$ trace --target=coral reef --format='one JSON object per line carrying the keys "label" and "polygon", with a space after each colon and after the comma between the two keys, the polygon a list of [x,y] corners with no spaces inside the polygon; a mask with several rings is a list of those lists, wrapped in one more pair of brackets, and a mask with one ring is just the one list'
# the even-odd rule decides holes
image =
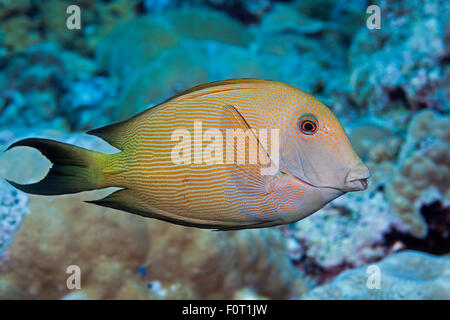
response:
{"label": "coral reef", "polygon": [[441,116],[431,111],[424,111],[417,114],[412,120],[408,129],[406,142],[402,147],[393,177],[386,187],[386,192],[394,210],[407,226],[411,234],[418,237],[425,237],[427,233],[427,225],[420,211],[421,207],[425,204],[430,204],[437,200],[448,206],[450,202],[450,191],[449,187],[450,175],[449,169],[450,165],[450,116]]}
{"label": "coral reef", "polygon": [[400,230],[404,228],[400,220],[390,211],[389,204],[382,192],[372,187],[369,191],[359,194],[349,194],[337,199],[327,206],[305,219],[295,223],[290,232],[290,238],[296,240],[301,248],[291,247],[295,251],[301,250],[294,261],[297,267],[307,273],[311,278],[320,282],[328,280],[330,276],[334,275],[346,269],[360,266],[370,262],[376,261],[390,253],[391,248],[385,246],[383,241],[384,235],[394,229]]}
{"label": "coral reef", "polygon": [[375,265],[379,268],[380,274],[380,284],[379,288],[368,289],[369,277],[374,274],[367,267],[363,267],[346,271],[338,276],[330,283],[313,289],[300,298],[305,299],[412,299],[416,300],[439,299],[450,299],[450,255],[439,257],[415,251],[407,251],[395,254],[384,259]]}
{"label": "coral reef", "polygon": [[[138,69],[154,60],[161,53],[167,49],[176,46],[181,39],[212,40],[239,46],[249,46],[251,38],[249,32],[237,22],[218,12],[203,10],[197,11],[189,10],[171,11],[137,18],[125,24],[118,25],[106,36],[98,46],[96,54],[99,61],[115,76],[125,78]],[[117,63],[126,60],[127,64]]]}
{"label": "coral reef", "polygon": [[450,52],[449,42],[445,40],[448,35],[448,14],[440,14],[450,10],[450,4],[446,1],[437,0],[424,2],[419,0],[398,2],[385,0],[378,3],[383,13],[383,26],[378,30],[360,29],[350,47],[350,69],[351,95],[358,105],[362,106],[377,114],[388,109],[398,108],[397,103],[409,109],[430,108],[446,111],[450,110],[448,86],[448,79],[450,70],[446,58]]}
{"label": "coral reef", "polygon": [[25,56],[16,56],[8,61],[4,71],[0,75],[0,126],[5,127],[14,126],[24,127],[33,126],[37,127],[42,126],[64,129],[75,129],[90,128],[111,122],[108,116],[108,109],[112,107],[112,102],[116,92],[116,86],[113,81],[97,73],[96,67],[92,60],[78,55],[70,51],[61,50],[55,43],[45,43],[29,48]]}
{"label": "coral reef", "polygon": [[137,16],[136,9],[138,2],[134,0],[116,0],[104,2],[97,2],[81,0],[76,3],[80,8],[82,13],[82,29],[67,30],[66,21],[68,16],[66,8],[74,3],[66,0],[53,1],[49,0],[38,1],[22,0],[16,1],[1,1],[0,6],[0,16],[2,20],[0,27],[0,44],[6,48],[8,54],[13,54],[23,52],[31,45],[47,40],[53,40],[63,46],[72,48],[83,54],[91,54],[100,39],[116,25]]}
{"label": "coral reef", "polygon": [[[110,74],[119,79],[122,88],[115,119],[122,120],[139,111],[150,104],[154,104],[185,89],[204,82],[230,78],[253,77],[283,81],[328,98],[338,94],[338,88],[345,87],[340,76],[330,77],[330,74],[343,74],[344,50],[336,39],[337,32],[333,24],[306,18],[299,13],[295,16],[297,20],[306,20],[294,33],[291,29],[296,23],[278,23],[278,27],[271,26],[278,20],[285,20],[285,15],[292,10],[286,5],[277,4],[272,12],[268,13],[259,25],[253,26],[251,32],[225,15],[206,10],[194,10],[170,11],[141,17],[116,27],[100,44],[96,52],[97,59]],[[311,33],[319,32],[327,34],[319,43],[307,38]],[[337,48],[332,52],[322,50],[321,46]],[[128,61],[124,65],[121,61]],[[190,21],[196,21],[195,25]]]}
{"label": "coral reef", "polygon": [[5,184],[4,182],[0,181],[0,261],[7,259],[7,248],[12,242],[14,234],[19,227],[25,215],[29,214],[28,205],[28,196],[21,192]]}
{"label": "coral reef", "polygon": [[[1,294],[5,298],[75,298],[104,299],[146,299],[213,298],[217,299],[232,298],[243,287],[253,287],[259,295],[274,298],[287,298],[305,291],[307,287],[286,256],[281,236],[276,229],[231,232],[227,233],[181,227],[170,224],[81,203],[81,196],[53,198],[31,197],[30,202],[30,214],[26,217],[9,250],[9,259],[0,266],[0,282],[8,283]],[[81,268],[82,291],[70,292],[65,285],[67,277],[66,268],[74,264]]]}
{"label": "coral reef", "polygon": [[394,170],[394,163],[399,155],[403,140],[396,126],[383,119],[377,118],[364,118],[348,123],[345,126],[348,132],[354,148],[357,153],[364,162],[371,170],[370,184],[374,189],[384,187],[390,179]]}

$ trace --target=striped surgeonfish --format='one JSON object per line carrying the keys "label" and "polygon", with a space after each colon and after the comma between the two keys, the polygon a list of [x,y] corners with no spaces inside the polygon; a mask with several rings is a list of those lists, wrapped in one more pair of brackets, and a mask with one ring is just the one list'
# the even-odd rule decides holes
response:
{"label": "striped surgeonfish", "polygon": [[110,187],[121,188],[104,198],[90,202],[95,204],[188,226],[226,230],[265,227],[294,222],[311,214],[344,193],[366,189],[369,171],[356,154],[343,128],[333,113],[323,104],[306,92],[280,82],[251,79],[239,79],[209,83],[192,88],[140,113],[130,119],[87,132],[103,139],[121,151],[113,154],[105,154],[63,143],[45,139],[29,138],[14,143],[8,149],[18,146],[35,147],[54,164],[48,174],[40,182],[28,184],[9,183],[26,193],[44,195],[59,195]]}

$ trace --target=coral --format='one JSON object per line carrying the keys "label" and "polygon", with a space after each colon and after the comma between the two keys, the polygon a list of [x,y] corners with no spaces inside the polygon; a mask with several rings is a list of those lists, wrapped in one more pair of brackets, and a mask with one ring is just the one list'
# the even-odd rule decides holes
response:
{"label": "coral", "polygon": [[206,0],[207,4],[211,6],[216,9],[223,10],[235,18],[240,20],[245,23],[249,23],[258,21],[263,15],[271,9],[273,1],[269,0]]}
{"label": "coral", "polygon": [[[297,4],[276,4],[271,12],[264,15],[260,24],[252,26],[251,32],[224,14],[204,9],[192,10],[172,10],[136,18],[113,29],[101,42],[96,51],[96,58],[110,74],[118,79],[122,85],[119,105],[115,120],[122,120],[149,105],[157,103],[170,96],[199,83],[229,78],[254,77],[283,81],[315,94],[323,101],[330,104],[335,103],[333,97],[340,97],[345,84],[346,63],[345,48],[336,24],[330,21],[321,21],[305,16],[295,8]],[[336,109],[345,107],[338,101]],[[321,34],[320,40],[310,38]]]}
{"label": "coral", "polygon": [[[88,12],[89,16],[88,20],[86,21],[87,25],[85,35],[85,41],[79,41],[76,47],[80,50],[91,53],[95,50],[99,42],[102,41],[103,37],[109,33],[115,26],[130,20],[136,16],[135,8],[138,2],[137,0],[115,0],[113,1],[109,1],[101,5],[93,5]],[[93,4],[92,2],[86,1],[85,7]],[[84,49],[84,51],[82,47],[88,47]]]}
{"label": "coral", "polygon": [[[344,61],[343,51],[335,37],[337,30],[324,23],[310,19],[305,22],[300,31],[291,32],[292,24],[285,23],[274,29],[269,27],[275,20],[283,18],[291,8],[286,5],[281,13],[273,12],[263,19],[262,24],[253,28],[255,41],[248,31],[225,15],[204,10],[190,10],[172,11],[140,17],[117,27],[100,43],[96,53],[97,60],[122,84],[121,92],[115,120],[123,120],[151,104],[157,103],[189,87],[205,82],[230,78],[253,77],[283,81],[314,93],[320,91],[319,99],[328,96],[327,100],[343,86],[342,81],[343,77],[335,76],[344,72],[340,62]],[[327,32],[330,29],[323,44],[318,44],[306,37],[311,32]],[[336,47],[333,51],[325,51],[323,47]],[[296,20],[302,20],[304,16],[300,15]],[[286,45],[286,39],[292,40]],[[215,27],[221,25],[220,31]],[[120,61],[127,61],[126,65]]]}
{"label": "coral", "polygon": [[[283,71],[283,80],[315,95],[322,101],[338,110],[340,106],[343,94],[346,89],[347,59],[346,42],[342,34],[342,29],[335,18],[322,19],[310,14],[309,10],[304,10],[304,1],[296,1],[287,3],[275,3],[273,9],[263,16],[260,25],[253,27],[255,41],[252,47],[259,53],[263,53],[282,58],[282,65],[288,64],[291,70],[296,70],[289,75]],[[334,2],[328,2],[326,8],[331,8],[335,6]]]}
{"label": "coral", "polygon": [[448,206],[450,201],[450,190],[448,182],[450,178],[450,158],[449,154],[450,146],[450,116],[441,116],[431,111],[424,111],[417,114],[412,120],[408,129],[406,142],[402,147],[393,177],[386,188],[387,195],[395,212],[409,228],[409,232],[414,236],[422,238],[426,236],[428,228],[423,217],[420,212],[422,206],[438,200]]}
{"label": "coral", "polygon": [[67,30],[66,23],[67,16],[66,9],[74,3],[66,0],[55,1],[49,0],[38,1],[22,0],[15,1],[1,1],[0,6],[0,16],[2,20],[0,31],[0,39],[11,53],[24,52],[29,46],[43,41],[43,39],[56,41],[63,46],[72,48],[83,54],[91,54],[100,39],[116,25],[135,17],[137,13],[135,9],[138,4],[138,0],[118,0],[103,2],[96,2],[81,0],[76,3],[81,9],[81,29]]}
{"label": "coral", "polygon": [[424,2],[419,0],[403,2],[387,1],[376,3],[381,7],[382,17],[382,24],[381,29],[370,30],[366,28],[361,28],[351,46],[350,53],[351,72],[350,77],[352,98],[361,106],[376,114],[389,109],[395,108],[395,101],[399,101],[407,108],[416,109],[424,107],[449,111],[450,107],[449,100],[445,93],[449,83],[445,81],[450,71],[448,65],[445,61],[445,57],[449,54],[449,45],[445,41],[445,25],[448,19],[448,15],[440,13],[450,11],[449,2],[438,0]]}
{"label": "coral", "polygon": [[[128,23],[117,26],[99,44],[96,55],[100,63],[108,69],[110,73],[125,81],[128,77],[141,68],[154,61],[163,52],[178,45],[181,39],[212,40],[240,46],[248,46],[251,38],[248,31],[224,14],[205,10],[185,10],[181,11],[171,11],[160,14],[154,14],[134,19]],[[120,61],[127,61],[126,65]]]}
{"label": "coral", "polygon": [[19,227],[25,215],[29,214],[28,207],[28,196],[22,193],[0,181],[0,262],[7,258],[7,247],[11,244],[14,234]]}
{"label": "coral", "polygon": [[351,138],[352,144],[360,158],[364,161],[369,161],[378,164],[386,161],[391,162],[396,159],[403,141],[388,125],[377,119],[372,119],[363,119],[347,124],[346,127]]}
{"label": "coral", "polygon": [[[73,3],[67,0],[61,0],[59,1],[42,1],[39,6],[42,24],[46,31],[47,37],[49,39],[55,40],[62,44],[67,44],[71,42],[76,38],[82,36],[82,29],[75,29],[69,30],[66,25],[66,20],[68,16],[66,13],[67,8]],[[80,7],[81,11],[82,16],[84,11]],[[80,22],[84,22],[83,16]]]}
{"label": "coral", "polygon": [[[66,268],[70,265],[79,265],[82,273],[82,291],[86,298],[100,299],[197,298],[232,298],[242,287],[254,287],[260,295],[275,298],[287,298],[307,288],[285,255],[280,234],[274,229],[232,232],[228,233],[186,228],[159,221],[145,219],[137,216],[82,204],[79,196],[52,199],[32,197],[30,201],[30,214],[24,221],[9,250],[9,258],[0,269],[0,279],[11,283],[2,294],[9,298],[19,297],[36,298],[61,298],[71,293],[65,286],[67,277]],[[139,274],[139,268],[145,268],[145,275]]]}
{"label": "coral", "polygon": [[24,56],[16,56],[7,62],[4,72],[0,74],[0,124],[5,127],[12,126],[38,126],[46,124],[51,127],[58,128],[90,128],[110,122],[107,110],[113,106],[116,84],[105,77],[97,75],[96,67],[90,59],[82,57],[70,51],[63,51],[53,43],[46,43],[29,48]]}
{"label": "coral", "polygon": [[337,199],[322,209],[305,219],[295,223],[292,235],[302,246],[303,254],[303,260],[297,258],[299,268],[303,270],[306,265],[313,264],[322,269],[329,269],[361,266],[369,261],[375,261],[386,255],[389,250],[383,244],[383,235],[393,228],[402,229],[402,225],[397,217],[390,212],[389,205],[382,192],[372,187],[367,192],[348,194]]}
{"label": "coral", "polygon": [[[117,95],[117,84],[108,77],[94,75],[86,79],[77,79],[68,84],[67,89],[67,93],[60,99],[60,104],[67,107],[62,113],[69,119],[73,128],[90,128],[111,122],[111,115],[104,112],[107,110],[113,110],[116,105],[115,99]],[[76,112],[76,116],[72,115]]]}
{"label": "coral", "polygon": [[42,41],[41,37],[37,30],[37,24],[33,21],[24,16],[15,16],[4,20],[2,19],[0,26],[0,44],[5,47],[8,51],[13,52],[24,52],[30,46],[34,44],[38,43]]}
{"label": "coral", "polygon": [[300,298],[305,299],[375,299],[379,300],[396,299],[409,299],[418,300],[439,299],[450,300],[450,255],[439,257],[415,251],[405,251],[387,257],[375,265],[380,269],[380,288],[369,289],[367,285],[369,276],[372,274],[367,267],[363,267],[346,271],[338,276],[330,283],[313,289]]}
{"label": "coral", "polygon": [[[428,209],[427,220],[441,236],[435,234],[434,241],[437,245],[430,245],[425,238],[428,227],[421,210],[438,199],[447,208],[449,202],[448,187],[448,143],[450,123],[447,116],[440,116],[431,111],[425,111],[416,115],[410,123],[405,143],[393,124],[380,118],[364,118],[345,126],[348,130],[350,138],[358,154],[370,168],[371,174],[368,190],[363,193],[351,193],[335,200],[330,204],[313,215],[296,223],[288,238],[291,257],[299,269],[303,270],[312,278],[322,282],[345,269],[356,267],[375,261],[401,248],[419,248],[431,252],[447,252],[441,242],[448,236],[445,209],[435,205]],[[436,220],[429,216],[435,210]],[[409,233],[422,239],[410,238]]]}
{"label": "coral", "polygon": [[[232,78],[252,77],[277,79],[281,78],[281,72],[275,67],[280,60],[255,55],[245,49],[220,43],[190,41],[184,40],[176,47],[168,49],[157,58],[156,62],[151,62],[129,77],[128,83],[123,89],[116,115],[117,120],[125,119],[151,104],[158,103],[165,99],[193,86],[210,81]],[[206,65],[204,61],[212,61]],[[268,68],[269,64],[275,68]]]}
{"label": "coral", "polygon": [[182,37],[187,38],[201,40],[212,40],[234,45],[246,47],[248,46],[252,39],[251,35],[249,33],[240,23],[217,11],[196,9],[197,10],[189,10],[173,11],[167,12],[165,16],[167,20],[173,27],[176,32]]}
{"label": "coral", "polygon": [[303,14],[290,4],[277,4],[272,11],[267,14],[261,22],[261,28],[263,31],[278,32],[288,30],[293,33],[308,34],[313,34],[318,33],[329,27],[326,22],[315,19]]}
{"label": "coral", "polygon": [[4,18],[15,14],[21,14],[25,13],[30,9],[31,5],[31,0],[4,0],[0,2],[0,18]]}
{"label": "coral", "polygon": [[250,23],[257,22],[272,6],[273,0],[144,0],[141,7],[146,12],[164,12],[164,10],[194,8],[198,9],[203,8],[215,9],[215,10],[224,12],[243,23]]}
{"label": "coral", "polygon": [[[81,199],[100,198],[104,192],[52,198],[28,197],[0,181],[0,298],[120,299],[222,298],[245,299],[286,298],[305,292],[305,282],[331,283],[318,288],[305,297],[356,298],[448,297],[448,278],[438,276],[449,259],[413,253],[387,256],[405,248],[436,254],[448,253],[450,206],[449,178],[450,42],[449,2],[444,0],[378,1],[381,11],[381,30],[369,30],[366,26],[368,0],[289,0],[140,0],[76,1],[82,12],[81,30],[67,30],[65,21],[70,1],[0,0],[0,151],[16,140],[29,137],[47,137],[110,153],[118,151],[98,139],[68,132],[86,130],[121,120],[197,84],[230,78],[253,77],[282,81],[307,91],[329,106],[343,123],[357,153],[371,171],[368,191],[344,195],[304,220],[280,228],[285,237],[281,239],[278,228],[222,233],[180,227],[82,203]],[[0,154],[0,176],[22,183],[30,183],[43,178],[50,163],[35,150],[18,148]],[[382,290],[366,290],[362,265],[381,260],[379,266],[389,265],[382,277]],[[78,264],[82,270],[82,290],[66,290],[66,266]],[[428,279],[422,275],[436,264]],[[396,279],[406,286],[400,288],[393,284]],[[418,297],[412,293],[416,289],[424,294]],[[409,263],[417,270],[405,270]],[[399,263],[399,274],[392,270]],[[418,110],[431,109],[440,113]]]}
{"label": "coral", "polygon": [[[155,60],[158,55],[165,50],[176,45],[179,41],[179,37],[170,25],[164,19],[151,16],[153,17],[141,17],[133,20],[125,24],[117,26],[107,35],[102,40],[97,47],[96,52],[96,56],[99,63],[113,75],[124,81],[137,70],[138,70],[148,63]],[[120,63],[120,61],[127,61],[127,63]]]}
{"label": "coral", "polygon": [[370,169],[371,173],[370,184],[373,188],[383,186],[389,181],[394,169],[393,162],[395,162],[399,154],[403,141],[395,125],[389,124],[384,119],[376,118],[362,118],[344,125],[350,137],[353,146],[357,154]]}

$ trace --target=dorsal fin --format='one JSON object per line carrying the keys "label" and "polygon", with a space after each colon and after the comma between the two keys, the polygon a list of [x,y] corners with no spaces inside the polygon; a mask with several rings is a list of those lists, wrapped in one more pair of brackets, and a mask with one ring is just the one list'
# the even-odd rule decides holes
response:
{"label": "dorsal fin", "polygon": [[[124,150],[130,136],[132,129],[135,124],[134,120],[144,113],[151,111],[149,110],[155,111],[157,107],[159,107],[175,99],[198,91],[200,95],[203,94],[209,94],[209,91],[203,92],[203,90],[208,89],[216,88],[220,91],[219,87],[228,85],[239,84],[245,85],[246,84],[252,85],[270,83],[279,83],[279,82],[267,80],[247,78],[241,79],[233,79],[217,81],[203,84],[193,87],[173,96],[159,104],[149,108],[135,115],[129,119],[86,132],[87,134],[94,135],[99,137],[120,150]],[[228,89],[230,90],[234,90],[239,88]]]}
{"label": "dorsal fin", "polygon": [[94,135],[104,140],[113,146],[121,150],[124,149],[127,142],[128,135],[126,133],[129,127],[126,123],[130,120],[126,120],[120,122],[114,123],[103,127],[88,131],[89,132],[85,132],[90,135]]}
{"label": "dorsal fin", "polygon": [[251,78],[242,78],[240,79],[232,79],[216,81],[198,85],[184,91],[170,98],[169,100],[197,91],[209,88],[212,88],[226,85],[239,84],[262,84],[266,82],[272,82],[268,80],[257,79]]}
{"label": "dorsal fin", "polygon": [[[159,104],[160,105],[164,104],[174,99],[193,93],[199,91],[199,92],[208,89],[218,88],[222,86],[231,85],[235,84],[238,85],[243,85],[248,84],[246,85],[266,84],[271,83],[276,84],[276,83],[280,84],[282,83],[276,81],[251,78],[243,78],[239,79],[232,79],[216,81],[198,85],[193,87],[173,96]],[[209,91],[204,93],[210,93]],[[234,88],[237,89],[239,88]],[[232,90],[234,89],[229,89]],[[222,90],[217,90],[220,91]]]}

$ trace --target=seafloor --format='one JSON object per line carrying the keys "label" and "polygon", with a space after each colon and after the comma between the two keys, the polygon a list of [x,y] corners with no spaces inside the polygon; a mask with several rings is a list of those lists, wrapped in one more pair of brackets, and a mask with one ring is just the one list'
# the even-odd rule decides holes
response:
{"label": "seafloor", "polygon": [[[177,226],[87,204],[82,201],[99,198],[99,192],[57,197],[29,196],[14,189],[0,179],[0,299],[234,299],[406,299],[450,299],[450,2],[445,0],[411,1],[319,0],[160,0],[58,1],[4,0],[0,2],[0,150],[20,138],[33,136],[51,138],[109,152],[110,148],[99,139],[85,135],[84,131],[124,119],[181,91],[201,83],[222,79],[250,77],[283,81],[308,91],[330,107],[343,123],[355,148],[372,173],[368,191],[342,196],[311,216],[292,225],[256,230],[218,232]],[[17,149],[0,155],[0,176],[22,182],[36,181],[44,175],[49,163],[35,152]],[[66,8],[74,2],[81,8],[81,29],[68,30]],[[375,2],[381,9],[381,29],[368,29],[366,8]],[[81,290],[70,290],[66,284],[69,265],[78,265],[81,271]],[[380,284],[367,282],[373,270],[382,272]]]}

